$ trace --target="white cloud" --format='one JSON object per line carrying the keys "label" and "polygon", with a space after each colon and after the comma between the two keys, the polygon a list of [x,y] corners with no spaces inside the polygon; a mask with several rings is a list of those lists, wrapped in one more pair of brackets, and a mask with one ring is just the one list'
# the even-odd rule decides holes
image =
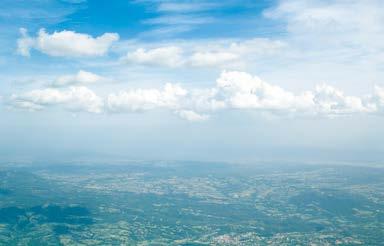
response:
{"label": "white cloud", "polygon": [[293,38],[300,39],[304,41],[312,40],[311,44],[317,46],[343,46],[366,51],[380,47],[383,48],[384,30],[384,6],[382,0],[374,0],[362,1],[358,0],[342,1],[329,1],[313,0],[309,1],[303,0],[280,0],[276,7],[265,11],[265,16],[273,19],[280,20],[286,23],[287,31],[293,35]]}
{"label": "white cloud", "polygon": [[186,58],[188,61],[188,65],[196,67],[216,66],[225,68],[228,67],[233,67],[234,65],[245,64],[245,65],[255,60],[262,59],[269,56],[272,56],[286,47],[285,43],[281,41],[262,38],[256,38],[234,42],[229,41],[222,43],[196,47],[192,49],[197,50],[190,57]]}
{"label": "white cloud", "polygon": [[374,92],[374,96],[373,96],[375,101],[376,101],[379,106],[384,107],[384,88],[379,86],[375,86]]}
{"label": "white cloud", "polygon": [[[358,0],[342,1],[330,1],[326,2],[319,0],[314,0],[310,1],[304,0],[280,0],[278,5],[276,7],[266,11],[265,16],[272,18],[285,18],[288,22],[288,29],[300,31],[304,30],[309,31],[314,31],[320,29],[331,29],[327,31],[330,31],[337,29],[348,31],[351,29],[358,30],[365,29],[367,24],[373,25],[372,27],[367,29],[366,31],[379,30],[383,28],[377,25],[379,20],[380,22],[383,14],[379,12],[383,7],[381,0],[370,0],[363,2]],[[357,16],[355,11],[356,11],[359,7],[361,11]],[[359,17],[365,16],[369,18],[365,20]],[[368,15],[370,11],[370,16]]]}
{"label": "white cloud", "polygon": [[144,21],[145,24],[158,25],[192,25],[190,26],[196,25],[200,25],[208,23],[213,22],[215,19],[211,17],[206,17],[198,15],[184,14],[179,14],[175,15],[165,15],[158,17],[152,18]]}
{"label": "white cloud", "polygon": [[84,111],[92,113],[101,113],[103,109],[103,100],[92,91],[85,87],[82,86],[78,87],[71,87],[66,90],[61,90],[46,88],[48,89],[38,89],[27,92],[20,94],[12,94],[9,100],[9,104],[14,107],[26,109],[31,111],[40,110],[50,106],[62,106],[67,109],[73,111]]}
{"label": "white cloud", "polygon": [[[341,91],[333,87],[324,84],[316,87],[314,91],[307,91],[298,94],[285,90],[278,86],[270,84],[257,77],[243,72],[231,71],[222,73],[216,82],[216,86],[212,88],[207,88],[193,89],[188,91],[176,85],[167,84],[163,90],[153,89],[139,89],[127,91],[109,95],[107,102],[109,110],[116,112],[152,110],[153,109],[162,108],[173,110],[182,118],[193,121],[206,120],[208,117],[207,113],[212,113],[218,110],[235,109],[241,110],[242,109],[257,110],[263,112],[269,112],[277,115],[294,114],[327,116],[332,117],[340,115],[346,115],[358,113],[370,113],[375,111],[374,108],[382,102],[384,106],[384,99],[378,103],[378,98],[383,98],[382,91],[377,89],[375,96],[365,102],[359,97],[351,96],[347,96]],[[372,104],[368,107],[368,102]]]}
{"label": "white cloud", "polygon": [[129,63],[133,63],[145,65],[154,65],[172,67],[180,67],[183,63],[182,53],[182,49],[178,47],[174,46],[168,46],[146,50],[142,48],[137,49],[133,52],[130,52],[126,55],[121,60]]}
{"label": "white cloud", "polygon": [[315,91],[306,91],[297,95],[280,87],[263,81],[259,78],[243,72],[223,72],[217,81],[218,92],[226,103],[227,107],[241,109],[256,109],[264,111],[269,111],[280,114],[291,113],[296,113],[310,115],[319,115],[332,117],[339,115],[349,115],[359,113],[370,113],[375,112],[379,104],[384,102],[384,92],[377,86],[373,97],[372,95],[368,101],[356,96],[347,96],[340,90],[328,85],[324,84],[316,86]]}
{"label": "white cloud", "polygon": [[320,113],[332,116],[332,115],[357,113],[368,112],[369,108],[365,107],[361,98],[352,96],[345,96],[343,92],[329,85],[324,84],[316,87],[315,93],[313,98],[316,108],[316,110]]}
{"label": "white cloud", "polygon": [[122,91],[117,94],[110,94],[108,97],[107,102],[109,110],[113,112],[136,111],[150,110],[152,109],[161,108],[176,109],[180,107],[180,103],[181,98],[187,94],[187,91],[178,85],[167,83],[162,90],[154,89],[139,89],[126,91]]}
{"label": "white cloud", "polygon": [[176,44],[163,45],[159,47],[143,48],[137,48],[133,51],[129,52],[120,59],[130,64],[135,64],[153,66],[160,66],[173,68],[186,67],[219,67],[224,68],[229,67],[233,68],[235,64],[246,64],[250,61],[257,59],[261,59],[268,56],[271,56],[282,50],[286,45],[284,42],[262,38],[257,38],[253,39],[245,40],[235,42],[232,40],[209,41],[189,43],[180,42]]}
{"label": "white cloud", "polygon": [[295,93],[264,81],[257,77],[244,72],[230,71],[223,71],[216,81],[216,85],[210,88],[196,88],[187,90],[177,84],[167,83],[162,89],[150,88],[145,89],[141,88],[122,91],[118,93],[110,93],[107,97],[105,107],[104,100],[92,91],[82,86],[59,90],[50,88],[30,91],[22,94],[13,94],[9,99],[9,104],[14,107],[27,109],[32,111],[39,110],[52,106],[60,106],[72,111],[84,111],[98,114],[104,110],[117,113],[130,112],[138,112],[161,109],[171,111],[183,119],[191,121],[203,121],[208,119],[209,115],[219,110],[254,110],[263,113],[270,113],[277,116],[284,116],[284,115],[333,117],[357,114],[376,114],[384,111],[384,89],[376,86],[372,95],[361,97],[345,95],[343,91],[325,84],[319,85],[312,91],[307,91],[300,93]]}
{"label": "white cloud", "polygon": [[109,80],[105,78],[96,74],[82,70],[79,70],[77,74],[71,75],[65,75],[57,77],[50,85],[50,86],[55,87],[61,87],[71,85],[85,85],[92,84],[104,81],[105,81]]}
{"label": "white cloud", "polygon": [[271,85],[263,81],[259,78],[243,72],[223,72],[217,81],[217,85],[224,97],[230,107],[237,108],[247,108],[272,109],[289,109],[293,107],[296,99],[293,93],[287,91],[277,86]]}
{"label": "white cloud", "polygon": [[219,89],[215,87],[213,88],[204,88],[194,89],[192,90],[188,93],[189,97],[186,103],[187,106],[196,110],[196,111],[200,111],[211,112],[223,109],[225,109],[227,106],[226,102],[223,97],[219,93]]}
{"label": "white cloud", "polygon": [[262,55],[273,55],[280,51],[288,45],[284,42],[280,40],[276,40],[264,38],[252,38],[254,39],[250,39],[237,42],[232,42],[229,47],[228,49],[233,53],[235,53],[244,56],[251,55],[249,56]]}
{"label": "white cloud", "polygon": [[217,3],[213,3],[205,2],[195,3],[175,2],[161,2],[158,6],[157,10],[160,12],[196,12],[208,10],[214,8],[221,6]]}
{"label": "white cloud", "polygon": [[192,66],[198,67],[203,66],[216,66],[223,65],[227,63],[232,61],[236,61],[238,59],[238,55],[228,52],[197,52],[192,55],[189,60],[189,64]]}
{"label": "white cloud", "polygon": [[200,114],[195,112],[196,111],[188,110],[180,110],[175,112],[183,119],[190,121],[196,122],[200,121],[204,121],[208,119],[209,117],[210,116]]}
{"label": "white cloud", "polygon": [[90,35],[66,30],[59,32],[55,31],[54,33],[50,34],[45,31],[45,29],[40,29],[36,37],[29,37],[26,30],[27,29],[20,29],[21,35],[17,42],[18,45],[17,50],[20,55],[26,56],[30,56],[30,50],[33,48],[50,56],[73,57],[83,57],[102,56],[106,54],[113,43],[119,39],[119,35],[115,33],[107,33],[95,38]]}
{"label": "white cloud", "polygon": [[22,37],[17,40],[17,53],[23,56],[30,56],[30,48],[34,46],[35,45],[35,41],[33,38],[29,37],[27,33],[27,29],[23,28],[20,28],[20,32],[21,36]]}
{"label": "white cloud", "polygon": [[364,103],[367,108],[372,112],[376,112],[381,114],[384,113],[384,88],[379,86],[375,86],[373,95],[370,95],[365,98]]}

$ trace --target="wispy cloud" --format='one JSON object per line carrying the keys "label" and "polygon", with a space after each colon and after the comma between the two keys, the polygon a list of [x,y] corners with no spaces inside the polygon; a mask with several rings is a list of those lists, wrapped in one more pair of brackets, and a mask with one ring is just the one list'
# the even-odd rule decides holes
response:
{"label": "wispy cloud", "polygon": [[153,7],[153,2],[143,1],[137,1],[140,3],[148,3],[148,8],[156,14],[156,16],[142,21],[145,25],[153,25],[153,29],[145,34],[147,36],[154,33],[166,35],[170,35],[193,30],[200,25],[212,23],[217,21],[216,17],[209,13],[210,10],[215,9],[217,10],[226,5],[226,3],[215,1],[159,1],[155,7]]}
{"label": "wispy cloud", "polygon": [[150,19],[144,21],[142,22],[146,24],[157,25],[200,25],[212,22],[215,20],[213,17],[204,16],[196,15],[165,15],[167,16],[162,16]]}
{"label": "wispy cloud", "polygon": [[326,46],[335,48],[338,47],[348,47],[368,51],[378,48],[383,48],[384,32],[384,5],[382,1],[373,0],[365,1],[351,0],[353,1],[330,1],[326,2],[317,0],[312,1],[296,0],[289,1],[281,0],[276,6],[264,12],[265,17],[284,23],[286,30],[291,38],[303,43],[309,43],[314,47],[324,48]]}
{"label": "wispy cloud", "polygon": [[192,12],[199,12],[206,11],[210,10],[214,8],[218,8],[223,5],[223,3],[213,2],[208,2],[204,1],[198,2],[189,2],[171,1],[168,1],[159,3],[157,10],[157,11],[162,12]]}

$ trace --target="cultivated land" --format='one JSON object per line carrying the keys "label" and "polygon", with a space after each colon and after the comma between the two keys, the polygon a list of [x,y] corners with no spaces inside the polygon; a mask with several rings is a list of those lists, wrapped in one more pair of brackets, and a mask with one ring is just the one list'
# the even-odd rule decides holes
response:
{"label": "cultivated land", "polygon": [[186,162],[133,162],[125,164],[58,164],[17,166],[9,164],[0,167],[0,245],[312,245],[380,245],[384,237],[384,168],[367,166],[288,164],[274,163],[251,165],[235,165],[216,163]]}

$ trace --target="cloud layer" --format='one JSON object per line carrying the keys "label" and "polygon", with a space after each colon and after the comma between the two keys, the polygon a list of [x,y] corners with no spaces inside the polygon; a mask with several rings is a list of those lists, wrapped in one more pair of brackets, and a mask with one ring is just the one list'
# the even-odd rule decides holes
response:
{"label": "cloud layer", "polygon": [[62,90],[54,89],[46,88],[48,89],[40,89],[34,90],[20,94],[14,94],[10,96],[9,100],[9,104],[14,107],[19,108],[25,109],[31,111],[41,110],[50,107],[62,107],[71,111],[83,111],[91,113],[101,113],[103,110],[103,100],[92,91],[86,87],[80,86],[78,87],[71,87],[67,89]]}
{"label": "cloud layer", "polygon": [[125,62],[131,65],[135,65],[154,66],[174,68],[183,67],[224,67],[242,64],[247,62],[276,54],[276,53],[286,46],[285,42],[262,38],[256,38],[242,41],[232,41],[226,40],[223,42],[206,42],[203,44],[194,44],[186,43],[165,45],[158,47],[152,47],[144,48],[140,47],[128,52],[125,56],[121,57],[121,61]]}
{"label": "cloud layer", "polygon": [[148,89],[133,89],[121,91],[117,93],[110,93],[104,98],[98,96],[91,90],[83,86],[73,86],[68,88],[58,89],[49,88],[31,91],[19,94],[14,94],[9,97],[8,103],[13,107],[27,109],[31,111],[41,110],[51,106],[62,107],[71,111],[83,111],[93,113],[117,113],[142,112],[161,109],[169,110],[184,119],[191,121],[201,121],[209,119],[209,115],[219,110],[223,111],[230,109],[241,110],[245,109],[272,113],[279,116],[290,115],[295,115],[311,117],[333,117],[357,114],[377,114],[382,112],[384,107],[384,89],[376,86],[372,94],[363,97],[347,96],[340,90],[325,84],[319,85],[312,91],[307,91],[297,94],[266,82],[257,77],[244,72],[232,71],[223,71],[216,81],[216,86],[209,88],[196,88],[187,90],[180,85],[168,83],[161,89],[152,88]]}

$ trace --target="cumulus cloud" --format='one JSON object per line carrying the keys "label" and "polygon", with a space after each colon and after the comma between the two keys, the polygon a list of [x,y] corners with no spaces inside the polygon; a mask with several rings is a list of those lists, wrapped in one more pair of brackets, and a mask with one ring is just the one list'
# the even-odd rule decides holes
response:
{"label": "cumulus cloud", "polygon": [[364,106],[361,98],[353,96],[345,96],[342,91],[331,86],[325,84],[316,86],[315,92],[313,100],[316,107],[317,112],[329,115],[347,114],[363,112],[369,112],[370,110],[368,107]]}
{"label": "cumulus cloud", "polygon": [[103,100],[92,91],[86,87],[80,86],[78,87],[71,87],[65,90],[51,89],[50,88],[44,89],[38,89],[27,92],[20,94],[12,94],[9,100],[9,103],[12,107],[21,108],[32,111],[41,110],[47,107],[54,106],[61,106],[72,111],[84,111],[92,113],[101,113],[103,109]]}
{"label": "cumulus cloud", "polygon": [[190,121],[196,122],[200,121],[204,121],[208,119],[209,117],[209,116],[202,114],[196,113],[195,111],[189,110],[180,110],[175,112],[183,119]]}
{"label": "cumulus cloud", "polygon": [[246,64],[256,59],[261,59],[275,54],[283,49],[287,45],[283,42],[278,40],[274,40],[262,38],[256,38],[252,39],[235,42],[226,42],[222,44],[205,47],[201,47],[195,48],[195,50],[190,57],[186,58],[188,62],[187,64],[194,67],[202,67],[211,66],[225,67],[229,66],[230,67],[236,64]]}
{"label": "cumulus cloud", "polygon": [[371,96],[369,100],[364,100],[358,97],[352,96],[347,96],[340,90],[328,85],[324,84],[318,86],[312,91],[307,91],[296,94],[280,87],[266,82],[257,77],[244,72],[230,71],[224,71],[217,80],[215,87],[186,90],[177,85],[167,84],[163,90],[153,89],[139,89],[121,92],[117,94],[111,94],[107,99],[109,110],[116,112],[137,111],[149,110],[159,108],[165,108],[171,110],[176,110],[176,114],[185,119],[193,121],[200,121],[208,119],[208,115],[218,110],[233,109],[240,109],[257,110],[263,112],[270,112],[278,115],[291,114],[316,115],[330,117],[360,113],[372,113],[384,100],[383,91],[377,88],[375,96]]}
{"label": "cumulus cloud", "polygon": [[56,31],[51,34],[47,33],[45,29],[40,29],[36,37],[30,37],[28,34],[26,29],[22,28],[20,30],[21,36],[17,42],[17,52],[21,55],[26,56],[30,56],[30,51],[32,48],[51,56],[68,57],[87,57],[102,56],[106,54],[110,48],[113,42],[117,41],[120,36],[116,33],[107,33],[95,38],[90,35],[66,30],[58,32]]}
{"label": "cumulus cloud", "polygon": [[264,82],[259,78],[243,72],[223,72],[217,81],[217,86],[224,95],[225,99],[232,108],[259,108],[274,109],[287,108],[291,107],[295,97],[292,93],[288,92],[277,86],[274,86]]}
{"label": "cumulus cloud", "polygon": [[384,101],[384,91],[380,87],[376,87],[373,95],[363,98],[355,96],[348,96],[342,91],[329,85],[324,84],[316,86],[315,90],[301,93],[295,94],[280,87],[266,82],[255,76],[242,72],[235,72],[223,72],[217,81],[218,92],[226,103],[226,107],[241,109],[254,109],[272,112],[279,114],[294,113],[332,117],[340,115],[348,115],[360,113],[373,113],[378,111]]}
{"label": "cumulus cloud", "polygon": [[168,46],[164,47],[157,48],[145,50],[147,49],[140,48],[134,51],[129,53],[121,59],[128,63],[133,63],[145,65],[154,65],[172,67],[179,67],[184,63],[182,55],[182,50],[180,47],[172,46]]}
{"label": "cumulus cloud", "polygon": [[168,83],[162,88],[142,88],[126,90],[115,93],[111,93],[106,97],[105,101],[90,90],[82,86],[73,86],[68,89],[54,89],[50,88],[38,90],[34,90],[20,94],[14,94],[10,97],[9,101],[12,106],[33,111],[43,109],[50,106],[60,106],[73,111],[84,111],[94,113],[99,113],[104,111],[114,113],[140,112],[161,109],[173,112],[181,118],[190,121],[203,121],[209,119],[210,115],[220,110],[251,110],[271,113],[277,116],[291,115],[333,117],[357,114],[375,114],[384,112],[384,89],[380,87],[375,87],[373,94],[361,97],[347,95],[342,91],[329,85],[323,84],[316,86],[314,90],[295,93],[264,81],[258,77],[244,72],[232,71],[223,71],[212,88],[196,88],[187,90],[179,85]]}
{"label": "cumulus cloud", "polygon": [[93,73],[82,70],[79,70],[78,73],[70,75],[65,75],[57,77],[50,85],[50,86],[55,87],[62,87],[72,85],[83,85],[92,84],[104,81],[108,81],[108,79]]}
{"label": "cumulus cloud", "polygon": [[285,42],[261,38],[252,39],[234,42],[229,40],[218,42],[205,42],[204,45],[185,43],[180,43],[177,45],[168,45],[152,48],[139,48],[129,52],[120,59],[130,64],[134,64],[154,66],[159,66],[177,68],[182,66],[187,67],[220,67],[233,66],[233,64],[244,63],[248,61],[272,55],[284,48],[286,46]]}
{"label": "cumulus cloud", "polygon": [[227,63],[232,61],[236,61],[239,58],[237,54],[232,53],[228,52],[195,52],[189,59],[189,65],[198,67],[205,66],[214,66],[223,65]]}
{"label": "cumulus cloud", "polygon": [[176,84],[167,83],[163,89],[140,89],[125,91],[115,94],[110,94],[107,99],[108,110],[112,112],[139,112],[158,109],[166,109],[174,111],[174,113],[183,119],[194,122],[207,120],[209,116],[205,114],[198,113],[191,109],[186,109],[194,105],[193,104],[194,97],[190,97],[187,90]]}
{"label": "cumulus cloud", "polygon": [[192,108],[197,111],[209,112],[213,112],[221,109],[225,109],[227,106],[226,102],[224,97],[220,95],[220,90],[216,87],[212,87],[214,88],[205,88],[193,89],[189,92],[189,96],[188,100],[186,100],[187,107]]}
{"label": "cumulus cloud", "polygon": [[134,90],[122,91],[116,94],[109,94],[107,101],[108,107],[112,112],[137,111],[149,110],[159,108],[178,109],[181,105],[181,99],[187,95],[187,91],[178,85],[167,83],[162,90],[156,89],[138,89]]}
{"label": "cumulus cloud", "polygon": [[300,95],[295,95],[291,92],[285,90],[278,86],[267,83],[255,76],[242,72],[230,71],[232,72],[223,72],[217,81],[217,88],[224,99],[228,107],[240,109],[255,109],[281,111],[292,111],[305,110],[312,106],[313,102],[311,93],[307,92],[303,93]]}
{"label": "cumulus cloud", "polygon": [[373,94],[366,97],[364,101],[364,105],[368,108],[370,112],[376,112],[380,114],[384,113],[384,87],[376,86],[375,86]]}

